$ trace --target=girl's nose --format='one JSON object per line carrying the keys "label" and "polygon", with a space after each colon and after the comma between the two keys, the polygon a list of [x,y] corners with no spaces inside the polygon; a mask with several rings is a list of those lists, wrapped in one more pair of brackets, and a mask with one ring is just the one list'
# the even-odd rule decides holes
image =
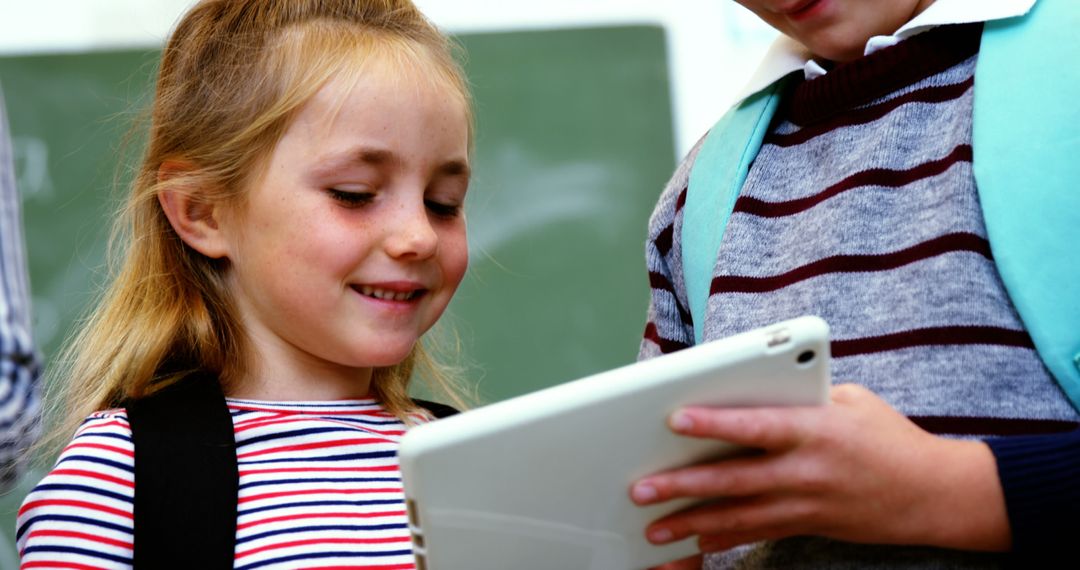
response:
{"label": "girl's nose", "polygon": [[419,207],[402,207],[401,215],[396,218],[387,229],[386,248],[388,254],[393,258],[408,259],[424,259],[434,256],[438,249],[438,235],[431,223],[428,211],[424,205],[420,203]]}

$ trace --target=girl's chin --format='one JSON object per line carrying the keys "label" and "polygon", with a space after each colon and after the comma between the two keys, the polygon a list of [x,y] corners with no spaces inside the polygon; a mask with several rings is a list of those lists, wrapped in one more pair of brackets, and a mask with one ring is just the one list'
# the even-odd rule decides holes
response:
{"label": "girl's chin", "polygon": [[365,365],[360,368],[368,368],[372,369],[393,367],[405,361],[413,352],[414,344],[399,350],[391,350],[375,355],[369,355],[365,360]]}

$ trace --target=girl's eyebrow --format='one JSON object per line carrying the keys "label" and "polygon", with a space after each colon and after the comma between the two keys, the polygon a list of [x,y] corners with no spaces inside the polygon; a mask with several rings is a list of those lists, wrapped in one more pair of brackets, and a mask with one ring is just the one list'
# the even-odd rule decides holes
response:
{"label": "girl's eyebrow", "polygon": [[[329,174],[341,169],[359,165],[380,166],[398,164],[402,162],[400,158],[391,151],[377,148],[358,148],[330,155],[319,160],[319,165],[314,172],[318,175]],[[435,170],[440,174],[448,176],[463,176],[467,178],[471,175],[471,169],[467,161],[463,159],[451,159],[439,165]]]}
{"label": "girl's eyebrow", "polygon": [[471,177],[471,168],[466,160],[451,160],[441,165],[437,170],[439,173],[449,176],[459,176],[467,178]]}
{"label": "girl's eyebrow", "polygon": [[332,154],[319,158],[316,174],[328,174],[344,168],[361,165],[378,166],[400,162],[391,151],[373,148],[358,148]]}
{"label": "girl's eyebrow", "polygon": [[330,152],[324,155],[316,157],[311,168],[305,178],[314,182],[342,175],[342,173],[358,168],[381,169],[401,163],[400,159],[391,151],[376,147],[354,147],[338,152]]}

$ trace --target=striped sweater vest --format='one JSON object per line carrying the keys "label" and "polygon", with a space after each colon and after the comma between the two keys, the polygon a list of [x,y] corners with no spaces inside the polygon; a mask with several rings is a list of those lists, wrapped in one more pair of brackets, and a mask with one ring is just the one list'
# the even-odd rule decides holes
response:
{"label": "striped sweater vest", "polygon": [[[832,325],[833,378],[865,385],[931,432],[962,437],[1052,432],[1073,429],[1079,417],[1039,357],[998,276],[989,247],[972,172],[972,99],[981,25],[943,27],[831,70],[826,76],[794,85],[785,93],[739,195],[720,244],[702,329],[704,340],[716,339],[802,314],[819,314]],[[698,150],[694,149],[670,182],[651,221],[647,253],[653,297],[640,357],[647,358],[694,344],[694,324],[690,315],[680,246],[688,177]],[[712,567],[747,565],[751,567],[994,567],[1002,561],[995,556],[917,548],[850,545],[821,539],[801,538],[741,548],[710,559]]]}

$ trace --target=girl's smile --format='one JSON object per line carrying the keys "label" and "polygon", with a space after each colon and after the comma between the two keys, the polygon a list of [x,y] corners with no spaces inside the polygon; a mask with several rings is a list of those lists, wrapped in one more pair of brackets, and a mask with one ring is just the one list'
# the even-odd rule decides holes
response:
{"label": "girl's smile", "polygon": [[407,282],[399,282],[379,285],[351,285],[352,289],[367,297],[383,301],[403,303],[411,303],[423,295],[426,289],[418,284]]}

